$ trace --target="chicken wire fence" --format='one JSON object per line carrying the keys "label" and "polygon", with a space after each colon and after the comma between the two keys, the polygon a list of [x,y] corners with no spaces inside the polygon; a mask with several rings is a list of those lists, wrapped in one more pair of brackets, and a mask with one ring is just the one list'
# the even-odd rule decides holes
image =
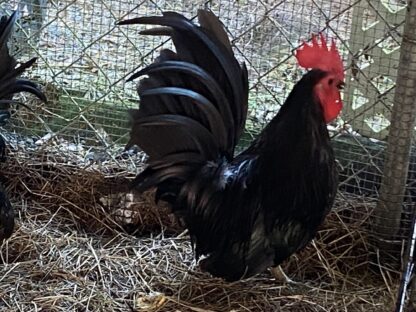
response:
{"label": "chicken wire fence", "polygon": [[[58,163],[88,166],[92,163],[117,162],[127,141],[129,130],[126,109],[137,106],[138,99],[134,83],[124,83],[132,72],[149,64],[163,47],[171,47],[171,42],[163,38],[138,35],[139,26],[118,27],[116,21],[129,17],[159,14],[167,10],[180,12],[191,18],[195,16],[197,8],[206,7],[212,10],[224,23],[238,59],[246,63],[249,71],[250,92],[247,128],[239,145],[246,146],[272,118],[303,73],[296,64],[293,53],[303,39],[309,39],[311,33],[323,32],[338,42],[346,67],[346,86],[343,93],[344,107],[342,116],[329,126],[341,173],[340,197],[347,202],[351,194],[365,196],[371,202],[378,198],[383,175],[387,141],[391,123],[406,12],[406,2],[402,0],[349,0],[345,1],[311,0],[295,1],[259,0],[179,1],[155,0],[7,0],[0,3],[0,14],[8,14],[16,8],[21,12],[10,46],[17,59],[24,60],[37,55],[39,61],[27,74],[41,84],[48,98],[48,104],[40,103],[29,98],[24,100],[32,109],[18,109],[2,132],[11,149],[24,152],[15,154],[26,161],[35,162],[28,152],[59,153]],[[405,149],[411,149],[410,160],[392,155],[390,163],[402,165],[401,177],[406,173],[405,190],[398,189],[395,195],[400,200],[392,200],[400,206],[399,215],[388,215],[395,219],[393,231],[388,231],[389,248],[402,249],[409,233],[413,212],[412,205],[416,197],[416,150],[410,146],[409,140],[397,140],[396,146],[406,145]],[[385,214],[373,214],[384,223]],[[415,114],[406,113],[407,121]],[[48,157],[40,159],[44,165]],[[42,166],[38,166],[39,170],[47,170]]]}

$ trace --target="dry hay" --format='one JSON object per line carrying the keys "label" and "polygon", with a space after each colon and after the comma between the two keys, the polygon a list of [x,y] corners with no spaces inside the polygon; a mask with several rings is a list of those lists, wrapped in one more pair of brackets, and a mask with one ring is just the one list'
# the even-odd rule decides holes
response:
{"label": "dry hay", "polygon": [[[133,193],[124,197],[127,183],[139,169],[144,156],[140,153],[127,158],[110,156],[88,162],[85,153],[70,152],[70,148],[58,142],[48,144],[41,152],[17,149],[10,151],[8,161],[3,171],[18,214],[16,231],[11,238],[0,247],[1,266],[0,283],[0,311],[280,311],[391,311],[398,281],[398,273],[380,264],[370,247],[367,233],[368,217],[374,204],[365,199],[340,197],[337,202],[337,210],[329,216],[314,242],[283,265],[290,277],[301,283],[294,285],[280,285],[268,273],[235,283],[227,283],[200,272],[195,262],[188,239],[164,209],[160,210],[152,203],[150,194],[140,197]],[[285,1],[276,9],[266,14],[266,7],[258,9],[258,1],[217,2],[213,9],[224,11],[222,19],[227,21],[237,47],[242,50],[252,74],[251,81],[263,92],[263,85],[273,91],[277,84],[275,77],[293,81],[284,62],[280,64],[282,52],[287,58],[287,51],[279,49],[278,32],[296,34],[292,40],[296,43],[305,30],[300,28],[320,29],[323,25],[314,1],[307,1],[305,6],[295,1]],[[89,85],[85,97],[96,100],[96,95],[106,91],[109,98],[119,98],[110,90],[117,90],[137,98],[135,91],[124,88],[117,73],[114,79],[110,72],[120,73],[115,66],[122,66],[121,72],[139,65],[142,56],[134,52],[139,49],[116,31],[85,52],[81,48],[78,52],[80,62],[57,77],[52,77],[40,59],[36,72],[58,90],[68,83],[76,89]],[[60,48],[61,41],[54,41],[45,36],[39,46],[49,48],[40,54],[48,57],[48,67],[61,69],[69,64],[60,57],[67,54],[70,64],[74,57],[71,44]],[[94,65],[83,66],[98,46],[103,52],[108,46],[118,54],[120,45],[132,51],[124,54],[132,56],[125,64],[119,60],[108,68],[107,59],[94,59]],[[95,2],[83,11],[76,6],[86,1],[63,1],[76,4],[64,13],[71,14],[95,13],[103,1]],[[98,76],[93,71],[105,65],[111,88],[104,82],[91,82]],[[346,21],[340,30],[337,23],[338,35],[347,38],[351,13],[349,9],[344,15]],[[348,3],[336,12],[331,9],[338,4],[325,1],[319,4],[334,15],[347,9]],[[132,9],[117,1],[109,3],[116,6],[116,16],[126,13]],[[160,43],[157,39],[152,44],[142,41],[140,48],[144,55]],[[144,15],[148,12],[146,1],[133,11],[132,15]],[[132,228],[125,225],[126,221],[136,223],[138,230],[135,236],[125,233]],[[93,23],[93,33],[101,33],[101,23]],[[150,1],[149,4],[163,2],[165,10],[173,1]],[[81,71],[83,79],[78,81],[73,73]],[[113,27],[115,18],[110,15],[111,21],[103,24]],[[194,2],[181,8],[189,14],[189,8]],[[269,46],[277,47],[278,51],[267,50]],[[262,1],[271,7],[274,2]],[[60,29],[67,32],[66,26]]]}
{"label": "dry hay", "polygon": [[[125,153],[121,147],[104,151],[97,149],[70,148],[70,143],[62,139],[51,138],[46,142],[37,141],[38,146],[34,147],[22,146],[14,143],[9,139],[10,150],[8,152],[8,159],[2,171],[7,181],[9,194],[20,194],[21,198],[25,198],[40,204],[52,213],[66,213],[77,227],[86,231],[105,231],[109,232],[130,231],[133,224],[136,233],[145,233],[163,230],[167,231],[178,230],[179,226],[168,213],[167,207],[157,207],[153,201],[153,194],[150,192],[140,195],[130,190],[129,183],[134,177],[133,173],[142,170],[142,166],[145,156],[143,152]],[[17,137],[16,141],[21,142]]]}
{"label": "dry hay", "polygon": [[32,153],[29,158],[15,157],[20,151],[10,151],[5,174],[8,181],[9,194],[21,194],[13,199],[18,214],[16,231],[10,239],[1,246],[0,311],[243,311],[392,311],[398,280],[398,273],[380,264],[370,247],[367,231],[368,219],[374,204],[367,199],[342,196],[338,198],[335,211],[328,217],[316,240],[301,252],[294,256],[282,266],[290,277],[300,283],[293,285],[283,285],[275,281],[268,272],[250,279],[233,283],[228,283],[201,272],[193,259],[192,249],[187,236],[169,216],[166,210],[160,210],[151,202],[149,193],[135,205],[140,209],[139,228],[142,235],[130,235],[125,232],[110,208],[99,201],[127,191],[124,185],[132,178],[131,164],[144,159],[140,153],[127,157],[117,157],[107,161],[82,166],[77,153],[59,153],[57,146],[50,145],[41,153]]}

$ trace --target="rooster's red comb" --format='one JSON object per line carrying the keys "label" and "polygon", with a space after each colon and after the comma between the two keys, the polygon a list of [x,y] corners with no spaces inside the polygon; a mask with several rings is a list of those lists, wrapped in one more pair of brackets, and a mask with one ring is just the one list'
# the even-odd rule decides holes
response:
{"label": "rooster's red comb", "polygon": [[302,46],[297,49],[295,55],[297,59],[300,66],[307,69],[310,68],[315,69],[319,69],[325,71],[329,71],[339,75],[341,80],[344,80],[344,69],[343,64],[334,40],[333,39],[329,50],[326,40],[321,32],[320,37],[321,45],[318,41],[316,35],[313,35],[311,44],[307,44],[306,42],[303,42]]}

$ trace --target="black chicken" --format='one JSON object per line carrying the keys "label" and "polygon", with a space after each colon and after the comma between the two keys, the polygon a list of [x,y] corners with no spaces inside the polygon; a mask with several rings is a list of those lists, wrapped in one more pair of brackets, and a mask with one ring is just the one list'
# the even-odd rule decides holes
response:
{"label": "black chicken", "polygon": [[[17,79],[21,74],[34,63],[36,59],[34,58],[29,61],[18,66],[16,60],[9,53],[7,43],[10,36],[18,14],[15,11],[10,17],[4,16],[0,18],[0,124],[3,124],[10,116],[9,108],[11,104],[23,104],[13,100],[13,94],[20,92],[28,92],[33,94],[42,100],[46,101],[44,94],[38,89],[37,85],[30,81],[25,79]],[[3,186],[0,183],[0,240],[10,237],[13,231],[14,225],[14,212]],[[5,156],[6,144],[4,139],[0,134],[0,160],[4,162]]]}
{"label": "black chicken", "polygon": [[137,18],[120,22],[119,24],[154,24],[164,26],[142,31],[141,34],[167,35],[172,38],[176,51],[162,50],[155,62],[132,76],[129,80],[146,75],[139,83],[140,109],[131,109],[132,129],[128,148],[136,144],[149,155],[148,167],[134,180],[134,185],[140,192],[156,186],[155,199],[167,201],[175,214],[181,218],[189,230],[197,258],[204,254],[208,257],[201,262],[202,269],[230,281],[251,276],[268,268],[276,266],[310,242],[332,206],[337,188],[337,173],[326,124],[337,117],[341,109],[340,89],[344,79],[342,62],[334,43],[328,48],[322,35],[320,44],[314,36],[311,46],[305,44],[295,53],[299,63],[303,68],[312,68],[296,85],[278,113],[246,150],[234,157],[234,149],[244,129],[248,104],[248,77],[245,65],[240,66],[233,53],[225,31],[217,17],[208,11],[200,10],[198,14],[200,28],[182,15],[172,12],[164,12],[162,16]]}

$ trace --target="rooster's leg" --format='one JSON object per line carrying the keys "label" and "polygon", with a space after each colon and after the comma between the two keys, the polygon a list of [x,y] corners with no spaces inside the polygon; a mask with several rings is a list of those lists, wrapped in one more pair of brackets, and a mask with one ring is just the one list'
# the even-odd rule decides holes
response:
{"label": "rooster's leg", "polygon": [[289,284],[298,284],[298,283],[289,278],[284,272],[280,265],[279,266],[270,268],[271,273],[274,278],[278,281]]}

